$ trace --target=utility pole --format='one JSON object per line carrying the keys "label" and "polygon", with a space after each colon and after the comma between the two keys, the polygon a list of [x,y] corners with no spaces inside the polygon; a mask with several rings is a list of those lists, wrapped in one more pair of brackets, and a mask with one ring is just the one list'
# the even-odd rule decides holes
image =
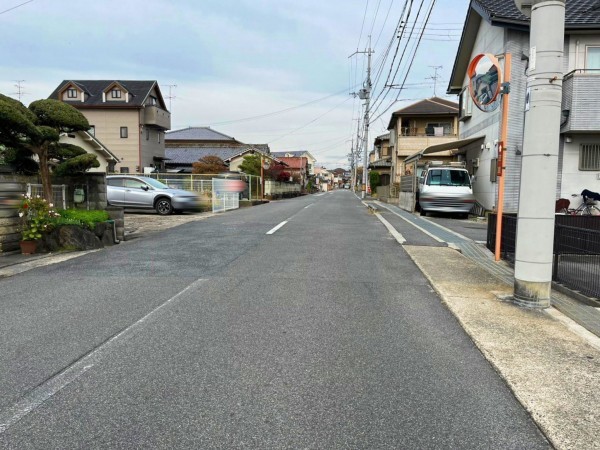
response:
{"label": "utility pole", "polygon": [[371,36],[369,36],[369,45],[367,50],[361,51],[357,51],[349,56],[351,57],[357,54],[367,54],[368,58],[367,71],[367,76],[366,80],[363,84],[363,89],[359,90],[358,95],[361,100],[365,100],[364,127],[364,140],[363,163],[362,192],[361,198],[365,199],[368,180],[368,148],[369,124],[370,102],[371,90],[372,86],[371,81],[371,57],[374,52],[371,48]]}
{"label": "utility pole", "polygon": [[166,85],[169,89],[169,95],[166,97],[169,101],[169,112],[171,112],[172,108],[172,100],[176,98],[176,96],[172,94],[172,89],[177,88],[177,85],[175,84],[168,84],[170,85]]}
{"label": "utility pole", "polygon": [[555,216],[555,198],[558,168],[563,75],[562,63],[564,39],[565,0],[533,0],[531,9],[530,48],[527,90],[531,103],[525,114],[525,118],[517,226],[515,263],[514,302],[520,305],[536,308],[550,307]]}
{"label": "utility pole", "polygon": [[425,79],[431,79],[434,81],[434,85],[433,96],[436,97],[437,95],[436,93],[437,81],[439,77],[437,73],[438,71],[438,69],[442,69],[444,67],[442,66],[428,66],[435,70],[435,72],[434,76],[428,77]]}
{"label": "utility pole", "polygon": [[26,92],[24,92],[22,84],[23,83],[27,80],[15,80],[15,83],[17,84],[14,85],[17,90],[17,92],[14,92],[13,95],[17,95],[19,102],[21,102],[23,96],[26,95]]}

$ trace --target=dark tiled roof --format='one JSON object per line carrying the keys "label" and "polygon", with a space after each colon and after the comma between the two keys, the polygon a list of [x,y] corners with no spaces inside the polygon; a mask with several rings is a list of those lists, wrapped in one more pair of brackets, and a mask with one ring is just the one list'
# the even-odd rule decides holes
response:
{"label": "dark tiled roof", "polygon": [[379,141],[388,140],[390,139],[391,135],[391,133],[388,133],[380,135],[375,138],[375,142]]}
{"label": "dark tiled roof", "polygon": [[454,102],[436,97],[425,99],[413,104],[394,112],[395,115],[431,115],[458,114],[458,104]]}
{"label": "dark tiled roof", "polygon": [[[59,92],[68,84],[72,83],[90,95],[84,103],[79,100],[71,102],[75,106],[108,106],[112,107],[117,106],[136,106],[141,107],[151,90],[156,86],[159,96],[161,95],[156,81],[150,80],[63,80],[57,88],[52,93],[49,97],[51,99],[59,99]],[[125,98],[121,101],[112,100],[109,102],[102,102],[102,93],[111,85],[116,82],[123,86],[130,94],[129,102],[125,102]],[[159,100],[164,108],[164,102],[162,97]]]}
{"label": "dark tiled roof", "polygon": [[[516,6],[514,1],[502,0],[472,0],[472,7],[476,10],[488,21],[520,23],[524,25],[528,25],[530,20],[527,16],[523,15]],[[596,25],[600,26],[600,0],[566,0],[565,9],[565,28],[574,28],[585,27],[591,25]]]}
{"label": "dark tiled roof", "polygon": [[224,160],[234,156],[244,151],[245,149],[241,147],[180,147],[176,148],[165,148],[165,157],[170,159],[166,162],[168,166],[191,164],[207,156],[217,156]]}
{"label": "dark tiled roof", "polygon": [[235,141],[234,138],[214,130],[209,127],[190,127],[178,130],[174,130],[166,133],[165,140],[170,141],[184,140],[189,141],[193,140],[202,141]]}
{"label": "dark tiled roof", "polygon": [[305,151],[281,151],[277,152],[272,152],[272,155],[278,157],[299,157],[305,154],[307,152]]}

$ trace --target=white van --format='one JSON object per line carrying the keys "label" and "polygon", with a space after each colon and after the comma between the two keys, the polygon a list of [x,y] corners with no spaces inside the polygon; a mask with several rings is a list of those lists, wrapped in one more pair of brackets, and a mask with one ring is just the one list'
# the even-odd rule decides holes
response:
{"label": "white van", "polygon": [[426,216],[428,212],[440,212],[457,213],[466,218],[474,205],[475,199],[473,195],[470,176],[463,163],[458,162],[444,163],[440,161],[434,161],[429,163],[421,173],[417,195],[417,200],[422,216]]}

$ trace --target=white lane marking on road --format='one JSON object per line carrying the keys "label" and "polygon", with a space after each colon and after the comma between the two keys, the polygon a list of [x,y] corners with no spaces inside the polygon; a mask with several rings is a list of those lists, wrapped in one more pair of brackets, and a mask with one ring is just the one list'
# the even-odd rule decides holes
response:
{"label": "white lane marking on road", "polygon": [[438,237],[411,221],[399,214],[389,208],[384,204],[378,201],[374,202],[379,206],[380,206],[386,209],[421,231],[435,240],[439,242],[446,243],[444,240]]}
{"label": "white lane marking on road", "polygon": [[306,209],[314,205],[314,203],[312,203],[308,205],[303,208]]}
{"label": "white lane marking on road", "polygon": [[284,221],[279,224],[266,233],[267,235],[271,235],[275,233],[275,232],[281,228],[286,224],[288,223],[288,220]]}
{"label": "white lane marking on road", "polygon": [[377,217],[383,224],[388,230],[398,243],[402,245],[406,242],[406,240],[390,223],[379,214],[376,214]]}
{"label": "white lane marking on road", "polygon": [[157,307],[137,321],[109,339],[94,350],[81,358],[58,374],[41,384],[26,395],[19,401],[10,407],[0,411],[0,434],[2,434],[10,427],[27,415],[36,409],[46,401],[77,379],[99,362],[102,354],[108,350],[111,345],[115,344],[117,340],[133,333],[148,319],[153,315],[168,305],[188,291],[206,281],[206,279],[198,279],[181,291]]}
{"label": "white lane marking on road", "polygon": [[444,225],[439,224],[432,220],[426,217],[423,217],[423,220],[427,220],[430,223],[444,230],[445,231],[458,237],[465,240],[471,241],[472,239],[469,238],[461,234],[443,226]]}
{"label": "white lane marking on road", "polygon": [[327,194],[324,192],[325,193],[316,194],[313,196],[318,197],[323,196]]}

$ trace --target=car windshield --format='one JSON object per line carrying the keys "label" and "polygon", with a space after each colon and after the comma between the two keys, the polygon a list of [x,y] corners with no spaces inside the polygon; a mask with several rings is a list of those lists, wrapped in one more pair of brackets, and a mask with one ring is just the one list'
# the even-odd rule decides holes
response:
{"label": "car windshield", "polygon": [[470,180],[468,172],[465,170],[439,169],[434,169],[429,171],[427,182],[427,185],[452,186],[470,186]]}
{"label": "car windshield", "polygon": [[167,189],[170,187],[165,184],[157,180],[150,178],[145,178],[144,181],[148,184],[155,188],[160,189]]}

